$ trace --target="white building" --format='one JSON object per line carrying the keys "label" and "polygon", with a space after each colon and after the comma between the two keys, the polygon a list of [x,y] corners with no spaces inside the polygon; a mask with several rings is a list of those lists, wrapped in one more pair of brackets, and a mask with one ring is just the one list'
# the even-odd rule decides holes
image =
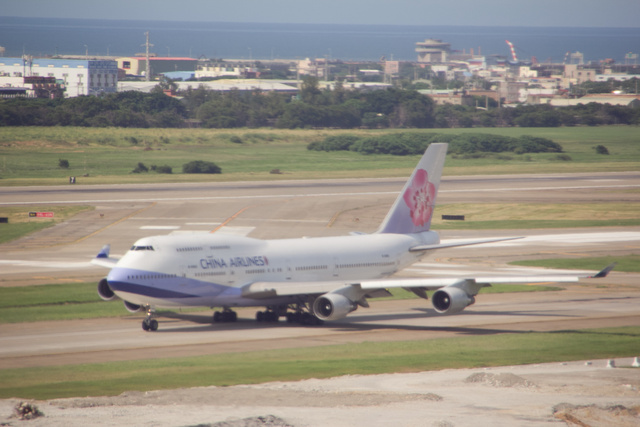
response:
{"label": "white building", "polygon": [[195,79],[206,78],[234,77],[241,77],[245,68],[239,65],[225,64],[213,64],[209,65],[198,66],[195,72]]}
{"label": "white building", "polygon": [[0,84],[5,87],[20,87],[24,85],[23,78],[31,76],[52,77],[64,83],[65,91],[65,97],[74,97],[84,95],[98,95],[102,93],[115,93],[117,89],[117,76],[118,72],[116,60],[86,60],[23,58],[0,57]]}

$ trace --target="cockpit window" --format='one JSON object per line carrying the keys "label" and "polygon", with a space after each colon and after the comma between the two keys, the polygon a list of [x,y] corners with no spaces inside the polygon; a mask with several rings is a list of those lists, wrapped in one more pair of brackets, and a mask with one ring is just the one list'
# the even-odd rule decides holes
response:
{"label": "cockpit window", "polygon": [[133,251],[143,251],[145,250],[154,251],[154,250],[153,246],[149,245],[143,246],[139,246],[133,245],[130,250]]}

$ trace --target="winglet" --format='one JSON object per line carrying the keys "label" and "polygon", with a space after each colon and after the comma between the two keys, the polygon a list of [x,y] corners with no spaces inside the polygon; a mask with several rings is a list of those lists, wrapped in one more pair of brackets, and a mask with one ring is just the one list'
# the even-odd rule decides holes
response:
{"label": "winglet", "polygon": [[105,244],[97,255],[96,258],[109,258],[110,248],[110,244]]}
{"label": "winglet", "polygon": [[605,277],[614,269],[617,264],[618,263],[614,262],[603,269],[595,275],[593,276],[589,276],[589,278],[601,278]]}

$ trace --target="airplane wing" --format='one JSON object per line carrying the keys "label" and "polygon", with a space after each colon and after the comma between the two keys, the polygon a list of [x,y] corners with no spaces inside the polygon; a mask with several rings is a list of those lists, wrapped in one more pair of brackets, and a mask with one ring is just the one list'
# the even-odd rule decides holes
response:
{"label": "airplane wing", "polygon": [[366,296],[379,291],[385,291],[391,288],[403,288],[411,291],[426,299],[426,291],[439,289],[450,286],[464,286],[476,294],[480,288],[500,283],[534,283],[557,282],[576,282],[583,278],[596,278],[605,277],[616,265],[612,264],[593,275],[579,274],[545,274],[526,276],[464,277],[430,278],[405,278],[356,281],[330,281],[308,282],[255,282],[242,287],[242,296],[249,298],[264,299],[278,296],[317,295],[350,288]]}
{"label": "airplane wing", "polygon": [[117,263],[119,259],[115,258],[109,256],[110,250],[110,244],[103,245],[103,247],[94,259],[91,260],[91,264],[97,265],[108,268],[113,268]]}
{"label": "airplane wing", "polygon": [[415,252],[447,248],[465,246],[498,242],[521,239],[524,237],[510,237],[508,238],[496,238],[479,240],[454,242],[415,246],[409,249],[411,252]]}

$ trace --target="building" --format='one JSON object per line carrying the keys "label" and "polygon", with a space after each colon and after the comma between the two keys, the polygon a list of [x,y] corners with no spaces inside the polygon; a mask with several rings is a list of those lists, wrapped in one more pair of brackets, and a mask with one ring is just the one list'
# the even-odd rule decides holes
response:
{"label": "building", "polygon": [[25,78],[36,77],[45,77],[54,78],[64,89],[64,97],[74,97],[84,95],[98,95],[104,93],[115,93],[117,88],[117,66],[115,61],[109,60],[88,60],[33,58],[29,57],[21,58],[0,57],[0,84],[4,87],[24,87]]}
{"label": "building", "polygon": [[603,104],[608,104],[614,106],[623,106],[636,108],[640,107],[640,100],[638,95],[624,95],[602,94],[597,94],[593,95],[590,95],[574,99],[553,99],[548,103],[554,106],[559,107],[582,105],[586,105],[592,103]]}
{"label": "building", "polygon": [[499,82],[498,92],[501,98],[504,102],[506,104],[516,103],[521,102],[520,93],[521,90],[527,87],[527,83],[519,81],[504,80],[504,81]]}
{"label": "building", "polygon": [[424,95],[428,96],[434,101],[436,105],[443,105],[447,104],[456,105],[461,105],[472,106],[474,101],[472,96],[468,95],[465,91],[453,90],[419,90],[418,92]]}
{"label": "building", "polygon": [[[151,72],[151,76],[168,72],[183,71],[196,71],[196,67],[198,63],[197,59],[182,57],[154,57],[149,57]],[[124,70],[126,75],[137,76],[146,75],[146,57],[122,57],[116,59],[118,69]]]}
{"label": "building", "polygon": [[564,68],[563,78],[566,80],[564,87],[569,87],[569,84],[581,84],[588,81],[595,81],[596,74],[596,70],[584,68],[578,65],[574,64],[567,64]]}
{"label": "building", "polygon": [[427,39],[423,42],[417,42],[415,50],[417,54],[417,61],[420,63],[440,63],[447,62],[451,49],[450,43],[446,43],[438,39]]}

